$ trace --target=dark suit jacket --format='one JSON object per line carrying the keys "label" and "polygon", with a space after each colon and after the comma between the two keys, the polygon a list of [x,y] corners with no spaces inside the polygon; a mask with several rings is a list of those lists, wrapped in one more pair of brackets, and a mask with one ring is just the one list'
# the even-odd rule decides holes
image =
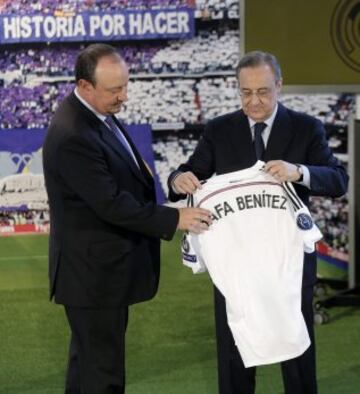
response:
{"label": "dark suit jacket", "polygon": [[[326,141],[324,128],[320,121],[307,115],[290,110],[279,103],[277,113],[272,128],[264,156],[264,161],[275,160],[282,160],[292,163],[297,163],[306,165],[310,172],[310,190],[302,185],[294,184],[296,190],[300,198],[308,205],[310,195],[327,196],[337,197],[343,195],[347,189],[348,177],[344,169],[333,155]],[[191,171],[201,180],[206,179],[215,174],[222,174],[247,168],[255,164],[256,159],[248,117],[240,110],[235,112],[218,117],[208,123],[195,151],[186,164],[179,166],[178,171]],[[316,254],[306,255],[304,269],[303,285],[309,285],[314,283],[316,279]],[[175,194],[170,187],[171,182],[177,171],[169,176],[170,201],[176,201],[185,196]]]}
{"label": "dark suit jacket", "polygon": [[79,101],[74,94],[70,94],[60,106],[51,122],[43,148],[43,157],[45,180],[49,199],[51,224],[49,254],[50,295],[55,295],[55,302],[70,306],[91,307],[123,306],[149,299],[155,295],[158,286],[160,253],[160,238],[171,239],[176,229],[178,220],[178,210],[156,205],[154,183],[137,150],[130,140],[123,126],[118,123],[131,145],[141,169],[139,169],[119,141],[98,118]]}

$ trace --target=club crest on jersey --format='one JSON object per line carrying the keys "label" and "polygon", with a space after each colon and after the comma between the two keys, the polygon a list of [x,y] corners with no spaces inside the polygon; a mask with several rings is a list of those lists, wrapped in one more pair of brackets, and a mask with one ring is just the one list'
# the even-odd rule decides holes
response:
{"label": "club crest on jersey", "polygon": [[302,230],[310,230],[313,226],[313,221],[309,214],[303,213],[302,213],[298,215],[296,222],[297,222],[297,226]]}

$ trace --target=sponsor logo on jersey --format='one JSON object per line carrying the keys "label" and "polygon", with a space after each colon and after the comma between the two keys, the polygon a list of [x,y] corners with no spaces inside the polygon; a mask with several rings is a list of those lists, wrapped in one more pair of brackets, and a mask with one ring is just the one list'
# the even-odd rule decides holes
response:
{"label": "sponsor logo on jersey", "polygon": [[193,263],[196,263],[197,262],[197,258],[196,255],[194,255],[188,254],[183,252],[182,254],[183,260]]}
{"label": "sponsor logo on jersey", "polygon": [[302,230],[310,230],[313,226],[313,221],[309,214],[304,213],[300,213],[302,214],[299,214],[296,220],[297,226]]}

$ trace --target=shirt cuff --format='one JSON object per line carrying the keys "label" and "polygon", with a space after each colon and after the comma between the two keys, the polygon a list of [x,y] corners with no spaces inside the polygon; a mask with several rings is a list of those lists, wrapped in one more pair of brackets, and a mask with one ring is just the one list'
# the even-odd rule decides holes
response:
{"label": "shirt cuff", "polygon": [[303,180],[300,182],[295,182],[308,188],[309,190],[310,188],[310,172],[308,168],[304,165],[300,165],[303,172]]}
{"label": "shirt cuff", "polygon": [[173,176],[170,182],[170,185],[172,190],[175,194],[180,195],[181,193],[177,191],[176,186],[175,188],[174,182],[177,177],[183,173],[180,171],[176,171],[176,172]]}

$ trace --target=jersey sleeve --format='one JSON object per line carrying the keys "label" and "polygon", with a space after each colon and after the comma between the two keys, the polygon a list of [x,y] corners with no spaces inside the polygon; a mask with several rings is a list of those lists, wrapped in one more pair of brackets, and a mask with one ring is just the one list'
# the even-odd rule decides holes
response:
{"label": "jersey sleeve", "polygon": [[305,204],[301,200],[298,196],[295,190],[290,182],[284,182],[283,185],[286,194],[289,200],[293,213],[295,222],[298,229],[301,233],[303,238],[304,246],[304,253],[311,253],[315,251],[315,243],[323,237],[319,229],[313,220],[309,211]]}
{"label": "jersey sleeve", "polygon": [[304,249],[305,253],[311,253],[315,251],[315,246],[316,242],[322,238],[322,235],[319,229],[311,217],[309,210],[305,207],[297,211],[295,215],[296,224],[303,236],[304,245]]}
{"label": "jersey sleeve", "polygon": [[191,268],[194,274],[202,273],[207,271],[206,267],[199,253],[197,253],[194,246],[196,242],[195,239],[196,235],[188,232],[185,232],[181,244],[182,259],[184,266]]}

